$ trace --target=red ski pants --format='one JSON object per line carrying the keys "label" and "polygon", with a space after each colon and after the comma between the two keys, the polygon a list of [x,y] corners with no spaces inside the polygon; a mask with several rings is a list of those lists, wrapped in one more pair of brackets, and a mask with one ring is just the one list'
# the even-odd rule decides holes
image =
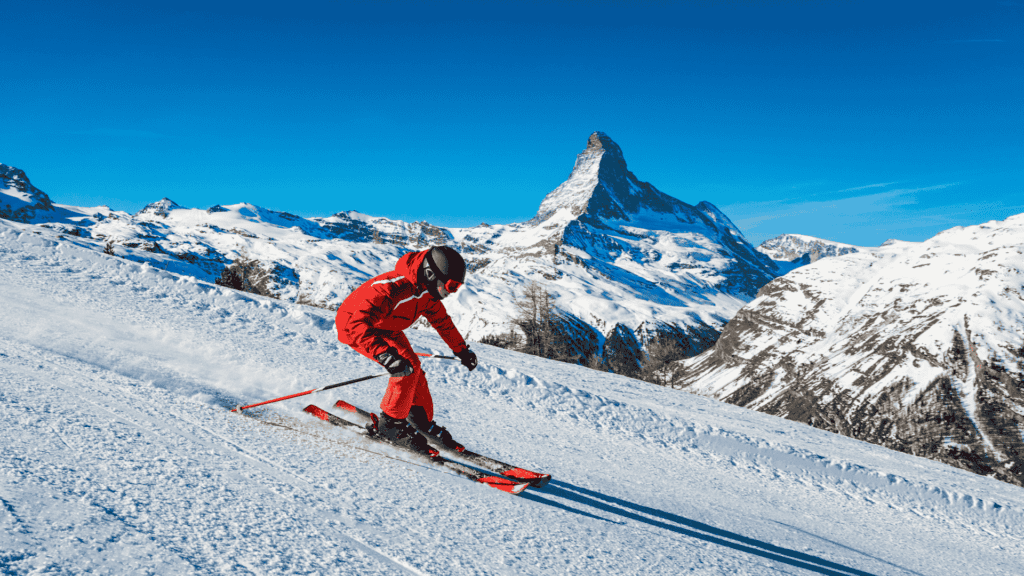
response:
{"label": "red ski pants", "polygon": [[[404,333],[400,332],[384,332],[378,334],[404,358],[413,366],[414,370],[412,374],[404,377],[391,377],[386,391],[380,405],[381,411],[391,417],[401,419],[405,419],[408,415],[412,406],[420,406],[424,408],[428,420],[433,420],[433,407],[432,400],[425,375],[421,367],[420,361]],[[376,362],[369,352],[363,350],[347,342],[357,352]]]}

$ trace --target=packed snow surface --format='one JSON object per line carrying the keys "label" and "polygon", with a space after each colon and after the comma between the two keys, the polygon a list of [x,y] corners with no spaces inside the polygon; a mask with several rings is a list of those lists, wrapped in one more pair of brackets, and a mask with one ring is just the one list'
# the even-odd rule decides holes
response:
{"label": "packed snow surface", "polygon": [[[225,409],[382,371],[336,342],[330,312],[245,294],[95,251],[46,229],[0,220],[0,523],[0,571],[4,574],[680,574],[1003,575],[1024,573],[1024,492],[1014,486],[762,414],[635,380],[479,345],[480,367],[470,374],[456,362],[425,360],[439,420],[471,449],[555,476],[549,486],[515,497],[446,473],[302,413],[308,401],[329,409],[338,397],[374,409],[386,383],[380,379],[284,402],[245,417]],[[412,330],[409,339],[423,352],[448,352],[434,332]]]}

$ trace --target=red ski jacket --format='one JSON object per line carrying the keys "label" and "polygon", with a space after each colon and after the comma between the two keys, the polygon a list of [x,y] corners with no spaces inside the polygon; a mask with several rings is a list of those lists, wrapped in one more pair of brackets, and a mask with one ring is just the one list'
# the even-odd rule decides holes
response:
{"label": "red ski jacket", "polygon": [[382,332],[399,332],[408,328],[421,316],[425,317],[455,354],[468,348],[464,339],[455,326],[442,303],[430,295],[426,288],[417,284],[418,272],[428,251],[407,253],[400,258],[394,270],[370,279],[350,294],[339,307],[336,317],[337,336],[341,342],[365,352],[374,357],[386,351],[390,345],[382,337]]}

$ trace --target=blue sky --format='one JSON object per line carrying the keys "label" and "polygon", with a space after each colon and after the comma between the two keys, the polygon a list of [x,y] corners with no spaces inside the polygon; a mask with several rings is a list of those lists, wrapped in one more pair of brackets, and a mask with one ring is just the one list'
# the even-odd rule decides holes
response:
{"label": "blue sky", "polygon": [[345,210],[452,226],[523,221],[533,216],[542,198],[565,179],[591,131],[604,131],[622,147],[630,169],[641,179],[692,205],[704,199],[718,205],[756,243],[782,233],[806,234],[859,245],[877,245],[887,239],[922,240],[945,228],[1024,213],[1024,0],[953,2],[886,2],[827,0],[689,2],[270,2],[63,2],[5,1],[0,161],[21,168],[58,202],[134,211],[164,195],[191,208],[245,201],[310,217]]}

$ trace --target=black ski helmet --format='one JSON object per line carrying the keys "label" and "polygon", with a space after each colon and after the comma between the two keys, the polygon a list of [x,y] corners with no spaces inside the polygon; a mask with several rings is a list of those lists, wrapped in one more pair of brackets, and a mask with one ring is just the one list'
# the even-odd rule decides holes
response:
{"label": "black ski helmet", "polygon": [[441,298],[437,288],[438,280],[443,285],[453,281],[460,285],[465,282],[466,267],[464,259],[455,249],[445,246],[431,248],[427,253],[420,271],[421,282],[435,298]]}

